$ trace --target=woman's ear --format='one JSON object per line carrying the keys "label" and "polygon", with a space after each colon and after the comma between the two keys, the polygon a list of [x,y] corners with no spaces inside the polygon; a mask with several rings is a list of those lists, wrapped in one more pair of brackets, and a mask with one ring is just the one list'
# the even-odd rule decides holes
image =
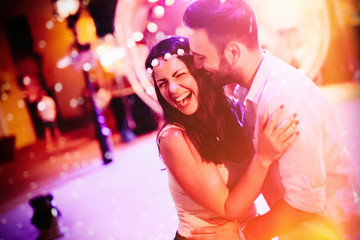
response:
{"label": "woman's ear", "polygon": [[241,44],[237,42],[232,41],[227,44],[227,45],[224,52],[225,57],[228,61],[230,63],[234,65],[236,64],[240,57],[241,53]]}

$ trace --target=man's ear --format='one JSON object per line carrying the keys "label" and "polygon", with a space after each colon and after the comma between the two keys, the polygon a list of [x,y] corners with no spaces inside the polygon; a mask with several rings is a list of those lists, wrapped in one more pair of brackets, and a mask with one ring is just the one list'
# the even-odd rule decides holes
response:
{"label": "man's ear", "polygon": [[234,64],[238,61],[241,55],[241,44],[237,42],[232,41],[227,44],[227,45],[224,52],[225,56],[229,63]]}

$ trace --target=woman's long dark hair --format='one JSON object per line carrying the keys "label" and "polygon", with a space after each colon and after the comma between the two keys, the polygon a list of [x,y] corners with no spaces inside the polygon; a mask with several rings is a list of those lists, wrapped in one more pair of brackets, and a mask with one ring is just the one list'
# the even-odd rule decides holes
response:
{"label": "woman's long dark hair", "polygon": [[[166,124],[173,124],[182,126],[186,131],[186,133],[204,160],[208,162],[221,163],[224,159],[234,161],[247,160],[251,159],[253,151],[250,137],[246,136],[243,131],[232,112],[230,103],[226,97],[222,88],[214,84],[209,74],[203,70],[195,70],[193,56],[189,55],[185,55],[177,57],[188,67],[189,71],[194,77],[198,84],[199,88],[199,107],[196,113],[192,115],[185,115],[168,103],[161,94],[158,86],[154,84],[158,100],[162,108],[164,113],[163,117]],[[172,37],[162,41],[152,48],[149,54],[145,64],[147,68],[151,68],[151,61],[156,58],[163,57],[165,53],[169,53],[174,54],[180,48],[189,53],[187,38]]]}

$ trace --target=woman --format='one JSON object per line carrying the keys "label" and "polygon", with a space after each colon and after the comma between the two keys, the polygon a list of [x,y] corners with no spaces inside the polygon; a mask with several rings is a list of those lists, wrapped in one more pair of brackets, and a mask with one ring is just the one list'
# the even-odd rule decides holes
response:
{"label": "woman", "polygon": [[[250,137],[245,134],[243,129],[238,122],[239,116],[232,109],[231,102],[226,98],[222,89],[212,84],[211,77],[206,72],[195,70],[187,39],[180,37],[171,37],[160,42],[151,49],[145,64],[148,72],[152,75],[158,100],[164,111],[165,124],[158,135],[158,145],[161,156],[168,170],[170,190],[179,216],[179,226],[176,239],[186,239],[194,227],[205,226],[218,223],[218,220],[245,222],[256,214],[253,202],[257,197],[272,161],[276,160],[290,145],[296,138],[298,134],[296,130],[297,122],[294,115],[279,124],[282,106],[270,117],[264,116],[261,122],[258,148],[256,154],[253,153]],[[244,151],[239,156],[239,147]]]}

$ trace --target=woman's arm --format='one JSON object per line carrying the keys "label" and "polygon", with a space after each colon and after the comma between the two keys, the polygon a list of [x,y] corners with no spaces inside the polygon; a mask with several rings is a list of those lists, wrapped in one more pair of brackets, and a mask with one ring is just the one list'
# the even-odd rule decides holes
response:
{"label": "woman's arm", "polygon": [[160,152],[164,162],[173,176],[184,190],[195,202],[223,217],[231,219],[237,219],[249,208],[259,194],[262,185],[270,165],[292,142],[295,138],[294,117],[287,118],[287,121],[279,125],[278,120],[282,110],[278,110],[271,119],[263,118],[261,129],[259,132],[259,140],[261,144],[250,165],[247,171],[243,177],[230,193],[226,185],[221,177],[215,164],[204,162],[185,132],[179,129],[168,129],[164,133],[159,144]]}
{"label": "woman's arm", "polygon": [[270,166],[274,160],[278,160],[283,153],[293,142],[299,133],[296,131],[298,123],[296,119],[296,114],[279,123],[280,118],[283,111],[283,106],[282,106],[274,112],[270,118],[264,115],[259,123],[258,143],[258,147],[257,151],[244,175],[230,193],[226,200],[225,211],[227,218],[236,219],[245,213],[246,209],[253,203],[260,193],[264,181]]}

